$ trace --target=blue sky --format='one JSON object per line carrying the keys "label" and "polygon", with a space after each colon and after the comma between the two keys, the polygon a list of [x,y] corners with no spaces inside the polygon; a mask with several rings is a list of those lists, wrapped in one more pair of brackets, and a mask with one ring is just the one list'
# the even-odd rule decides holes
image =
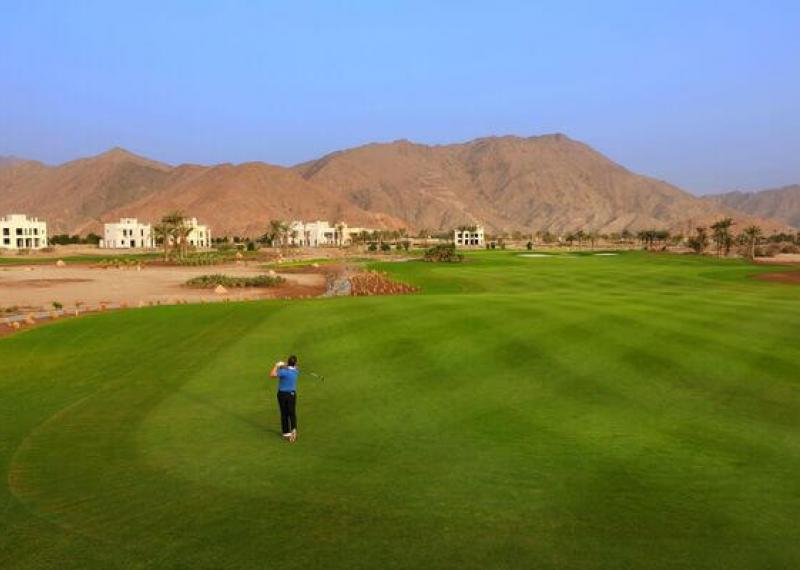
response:
{"label": "blue sky", "polygon": [[593,2],[351,1],[216,2],[0,1],[0,152],[56,163],[96,153],[117,145],[168,163],[208,163],[259,160],[288,166],[344,147],[403,138],[426,143],[456,142],[493,134],[534,135],[560,131],[587,143],[633,170],[667,180],[694,192],[756,188],[800,182],[800,2],[621,1]]}

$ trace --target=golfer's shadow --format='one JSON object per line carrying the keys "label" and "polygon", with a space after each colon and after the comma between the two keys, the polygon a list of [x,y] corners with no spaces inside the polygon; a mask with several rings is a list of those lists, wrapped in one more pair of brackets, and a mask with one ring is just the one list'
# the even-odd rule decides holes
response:
{"label": "golfer's shadow", "polygon": [[208,407],[251,427],[261,432],[270,432],[281,436],[281,431],[273,427],[268,427],[265,419],[263,424],[251,418],[231,411],[221,406],[212,400],[207,399],[192,393],[179,391],[182,396],[190,400]]}

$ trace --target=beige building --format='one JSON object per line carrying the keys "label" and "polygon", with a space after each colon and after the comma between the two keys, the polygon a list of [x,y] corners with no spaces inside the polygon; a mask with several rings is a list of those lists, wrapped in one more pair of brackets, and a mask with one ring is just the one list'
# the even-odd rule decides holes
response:
{"label": "beige building", "polygon": [[121,218],[118,223],[110,223],[104,224],[104,235],[99,244],[101,248],[117,249],[124,248],[150,248],[155,247],[150,224],[141,223],[135,218]]}
{"label": "beige building", "polygon": [[186,218],[185,223],[191,230],[187,238],[190,245],[199,249],[211,248],[211,233],[210,229],[207,225],[199,224],[196,218]]}
{"label": "beige building", "polygon": [[477,225],[475,226],[463,226],[454,230],[454,244],[458,247],[484,247],[485,243],[485,235],[483,226]]}
{"label": "beige building", "polygon": [[16,250],[25,249],[41,249],[47,247],[47,229],[46,222],[38,220],[37,218],[29,218],[23,214],[10,214],[0,219],[0,249],[12,249]]}
{"label": "beige building", "polygon": [[309,247],[332,246],[348,245],[352,243],[354,237],[365,231],[372,232],[373,230],[365,228],[350,227],[344,222],[332,225],[327,221],[318,220],[313,222],[294,221],[289,224],[289,244]]}

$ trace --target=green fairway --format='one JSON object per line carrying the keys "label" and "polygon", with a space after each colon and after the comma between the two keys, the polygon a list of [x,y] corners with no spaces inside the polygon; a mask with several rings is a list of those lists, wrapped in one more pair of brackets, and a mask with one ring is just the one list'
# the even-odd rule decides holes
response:
{"label": "green fairway", "polygon": [[[424,568],[481,567],[560,568],[799,568],[800,559],[800,287],[753,280],[752,274],[779,269],[705,258],[628,253],[615,256],[575,255],[534,258],[501,251],[472,253],[465,264],[392,263],[377,267],[422,288],[417,295],[159,307],[85,316],[0,339],[0,568]],[[296,351],[302,372],[298,397],[299,439],[293,446],[281,440],[274,382],[266,377],[273,362]],[[311,370],[326,375],[324,384],[310,375]]]}

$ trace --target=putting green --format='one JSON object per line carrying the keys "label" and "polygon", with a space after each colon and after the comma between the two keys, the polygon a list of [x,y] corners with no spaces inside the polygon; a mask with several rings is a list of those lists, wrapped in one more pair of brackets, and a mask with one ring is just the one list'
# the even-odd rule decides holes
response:
{"label": "putting green", "polygon": [[[800,567],[800,366],[800,287],[751,280],[754,273],[777,270],[731,261],[635,253],[540,260],[500,251],[473,254],[461,265],[398,263],[380,267],[422,288],[422,294],[380,298],[348,298],[146,308],[69,320],[0,339],[0,568],[346,567],[783,568]],[[325,373],[324,384],[304,373],[300,384],[298,444],[281,442],[273,384],[266,377],[272,361],[297,351],[303,371]]]}

